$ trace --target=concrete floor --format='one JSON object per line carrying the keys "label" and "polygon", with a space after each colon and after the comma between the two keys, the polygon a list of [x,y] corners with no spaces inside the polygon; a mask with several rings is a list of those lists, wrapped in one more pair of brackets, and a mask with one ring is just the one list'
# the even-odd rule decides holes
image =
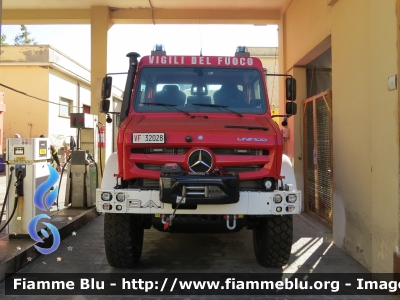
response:
{"label": "concrete floor", "polygon": [[[226,273],[230,274],[247,273],[296,273],[300,272],[311,273],[370,273],[365,268],[333,244],[331,231],[304,213],[294,217],[294,237],[291,257],[288,265],[282,269],[264,268],[257,263],[253,250],[252,232],[245,229],[237,233],[225,234],[176,234],[162,233],[153,229],[145,230],[143,252],[139,265],[133,269],[115,269],[108,264],[105,254],[103,232],[104,216],[100,215],[85,226],[76,231],[76,235],[70,235],[61,241],[61,245],[54,253],[47,255],[40,255],[30,262],[18,272],[22,274],[43,273],[76,273],[119,273],[124,274],[155,273]],[[393,296],[222,296],[142,296],[138,297],[128,296],[86,296],[82,295],[70,296],[5,296],[5,282],[0,282],[0,299],[104,299],[108,298],[153,299],[264,299],[394,299]],[[0,177],[0,190],[5,191],[4,177]]]}

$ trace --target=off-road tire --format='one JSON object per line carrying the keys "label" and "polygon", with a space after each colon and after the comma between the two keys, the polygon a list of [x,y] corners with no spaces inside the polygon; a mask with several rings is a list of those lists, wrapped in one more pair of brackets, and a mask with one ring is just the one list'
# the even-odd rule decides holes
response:
{"label": "off-road tire", "polygon": [[121,268],[132,268],[137,264],[141,256],[143,243],[144,229],[140,221],[140,215],[121,214],[105,213],[104,228],[105,251],[108,262],[112,267]]}
{"label": "off-road tire", "polygon": [[260,219],[258,223],[253,230],[253,242],[255,255],[259,264],[265,267],[278,268],[285,266],[288,262],[290,257],[293,235],[293,220],[291,215],[287,215],[283,216],[276,216]]}

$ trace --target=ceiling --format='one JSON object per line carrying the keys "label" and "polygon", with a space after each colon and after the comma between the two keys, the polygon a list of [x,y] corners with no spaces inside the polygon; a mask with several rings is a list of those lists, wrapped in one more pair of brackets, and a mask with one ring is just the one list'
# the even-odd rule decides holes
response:
{"label": "ceiling", "polygon": [[91,7],[109,7],[111,21],[115,24],[143,23],[164,24],[196,23],[209,24],[278,24],[282,14],[294,0],[2,0],[2,24],[88,24],[91,20]]}
{"label": "ceiling", "polygon": [[143,8],[172,9],[205,9],[228,10],[250,9],[255,10],[281,10],[285,4],[286,0],[209,0],[63,0],[3,0],[3,10],[14,9],[88,9],[93,6],[105,6],[121,8],[135,8],[139,9]]}

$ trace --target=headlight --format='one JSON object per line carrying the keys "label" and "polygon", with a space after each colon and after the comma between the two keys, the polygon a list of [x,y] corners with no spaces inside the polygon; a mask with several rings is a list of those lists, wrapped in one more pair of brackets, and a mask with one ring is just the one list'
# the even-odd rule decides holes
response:
{"label": "headlight", "polygon": [[108,203],[103,204],[103,210],[109,211],[107,210],[112,210],[112,205]]}
{"label": "headlight", "polygon": [[125,201],[125,194],[123,193],[118,193],[116,196],[116,200],[119,202],[121,202]]}
{"label": "headlight", "polygon": [[109,192],[103,192],[101,195],[101,199],[104,201],[110,201],[112,198],[112,194]]}
{"label": "headlight", "polygon": [[274,194],[273,201],[276,203],[281,203],[282,201],[282,196],[279,194],[275,195]]}
{"label": "headlight", "polygon": [[282,206],[281,208],[280,206],[276,208],[277,213],[278,212],[281,212],[282,210]]}
{"label": "headlight", "polygon": [[268,180],[267,179],[264,183],[267,190],[270,190],[271,189],[273,184],[272,185],[272,181]]}
{"label": "headlight", "polygon": [[117,205],[116,208],[116,210],[120,211],[121,209],[122,211],[122,205]]}
{"label": "headlight", "polygon": [[263,181],[263,183],[267,191],[271,191],[274,190],[275,187],[274,182],[275,180],[272,178],[264,178]]}
{"label": "headlight", "polygon": [[286,200],[288,203],[292,203],[296,202],[297,198],[297,195],[293,194],[289,194],[286,196]]}
{"label": "headlight", "polygon": [[288,205],[286,208],[286,211],[289,212],[293,212],[295,209],[296,208],[292,205]]}

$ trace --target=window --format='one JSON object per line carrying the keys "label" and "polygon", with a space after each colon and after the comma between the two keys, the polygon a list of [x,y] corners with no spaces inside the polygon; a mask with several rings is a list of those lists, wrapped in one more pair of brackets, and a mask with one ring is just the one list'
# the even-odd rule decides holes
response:
{"label": "window", "polygon": [[70,115],[71,109],[71,105],[72,101],[64,98],[60,98],[59,115],[63,117],[69,117]]}
{"label": "window", "polygon": [[141,69],[139,76],[139,83],[140,89],[137,89],[134,106],[135,110],[139,112],[169,112],[182,110],[186,112],[231,113],[228,109],[224,111],[223,106],[238,113],[261,114],[266,112],[267,106],[262,79],[262,75],[257,69],[233,68],[219,68],[207,67],[201,68],[181,67],[152,67]]}
{"label": "window", "polygon": [[255,81],[254,84],[253,88],[254,98],[259,99],[261,98],[260,84],[259,79]]}

